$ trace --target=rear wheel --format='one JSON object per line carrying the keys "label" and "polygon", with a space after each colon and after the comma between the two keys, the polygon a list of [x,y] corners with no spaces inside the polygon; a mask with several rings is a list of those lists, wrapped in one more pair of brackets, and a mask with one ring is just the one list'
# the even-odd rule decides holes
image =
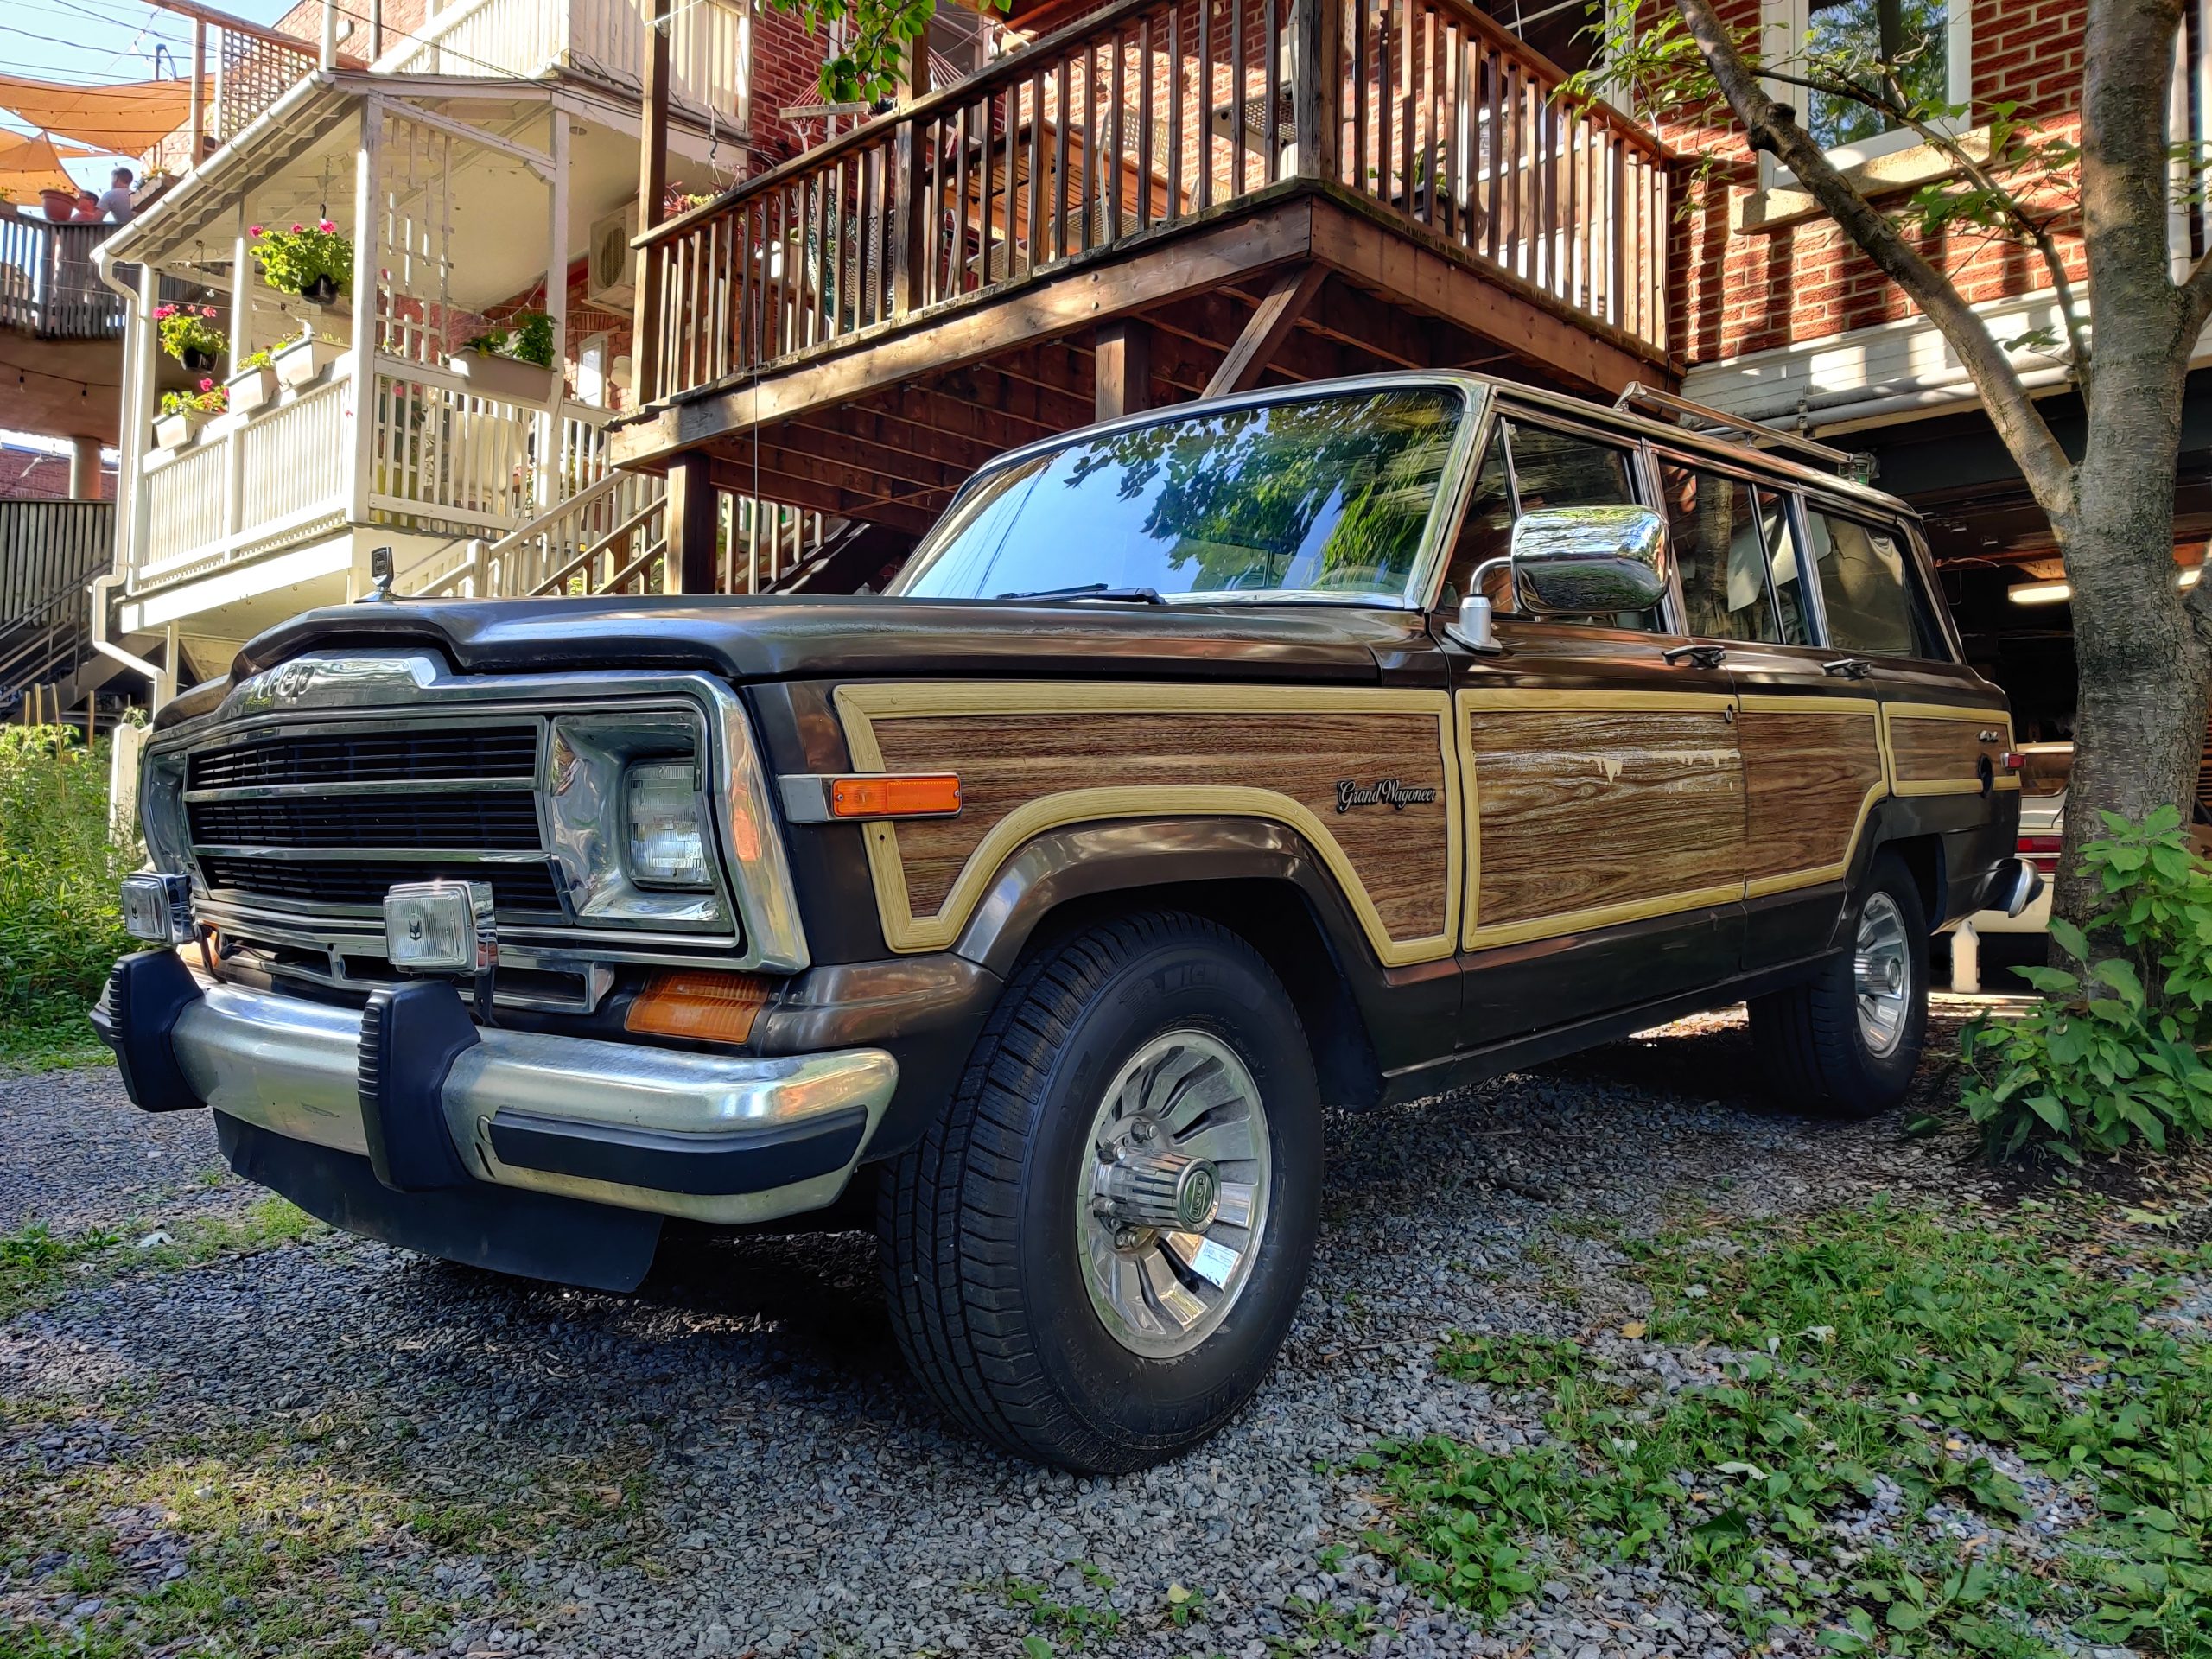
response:
{"label": "rear wheel", "polygon": [[1871,1117],[1897,1105],[1909,1088],[1924,1043],[1929,977],[1928,927],[1916,884],[1904,861],[1892,853],[1878,854],[1858,899],[1853,927],[1853,950],[1827,964],[1810,981],[1750,1001],[1751,1031],[1770,1077],[1786,1104],[1821,1116],[1855,1120]]}
{"label": "rear wheel", "polygon": [[1319,1209],[1321,1141],[1318,1089],[1306,1039],[1285,992],[1264,961],[1243,940],[1196,917],[1162,912],[1095,926],[1036,955],[1012,979],[939,1122],[887,1173],[880,1216],[887,1294],[900,1344],[915,1372],[949,1413],[1014,1452],[1085,1471],[1127,1471],[1179,1453],[1218,1429],[1257,1389],[1288,1329],[1310,1260]]}

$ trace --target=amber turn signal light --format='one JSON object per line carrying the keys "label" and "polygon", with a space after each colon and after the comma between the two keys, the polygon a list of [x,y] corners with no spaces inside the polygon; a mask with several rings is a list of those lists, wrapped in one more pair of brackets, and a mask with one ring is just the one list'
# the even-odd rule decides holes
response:
{"label": "amber turn signal light", "polygon": [[830,781],[829,795],[830,816],[841,820],[956,816],[961,810],[961,784],[956,773],[842,777]]}
{"label": "amber turn signal light", "polygon": [[733,1044],[747,1042],[757,1015],[769,997],[767,982],[755,976],[711,970],[671,970],[655,973],[631,1004],[625,1019],[625,1028],[632,1033]]}

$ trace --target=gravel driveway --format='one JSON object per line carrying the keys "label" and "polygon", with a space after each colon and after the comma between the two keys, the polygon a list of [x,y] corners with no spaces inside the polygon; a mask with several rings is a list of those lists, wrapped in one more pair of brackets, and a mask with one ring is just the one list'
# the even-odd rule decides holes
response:
{"label": "gravel driveway", "polygon": [[[1746,1214],[1971,1185],[1950,1152],[1898,1140],[1895,1121],[1838,1129],[1759,1105],[1741,1016],[1704,1018],[1450,1098],[1332,1121],[1332,1180],[1319,1260],[1286,1355],[1249,1412],[1183,1463],[1120,1479],[1077,1479],[1015,1463],[950,1431],[916,1395],[892,1346],[867,1237],[677,1241],[643,1294],[623,1299],[496,1279],[328,1232],[189,1267],[95,1275],[0,1325],[0,1653],[192,1651],[217,1634],[223,1650],[672,1656],[759,1653],[1262,1655],[1277,1651],[1732,1654],[1738,1643],[1653,1569],[1592,1571],[1479,1632],[1392,1580],[1362,1550],[1373,1490],[1352,1462],[1382,1437],[1440,1431],[1496,1447],[1535,1427],[1480,1386],[1438,1376],[1432,1355],[1446,1331],[1576,1334],[1637,1316],[1611,1240],[1688,1206]],[[0,1227],[157,1229],[245,1205],[257,1196],[219,1170],[207,1118],[132,1112],[107,1070],[0,1081]],[[57,1645],[12,1646],[9,1629],[41,1629]]]}

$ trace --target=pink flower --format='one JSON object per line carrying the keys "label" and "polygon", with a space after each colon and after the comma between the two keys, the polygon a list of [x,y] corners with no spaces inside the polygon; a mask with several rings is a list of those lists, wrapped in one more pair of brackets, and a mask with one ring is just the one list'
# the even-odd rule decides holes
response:
{"label": "pink flower", "polygon": [[167,305],[156,307],[153,315],[156,320],[165,320],[175,314],[175,307]]}
{"label": "pink flower", "polygon": [[206,392],[213,391],[214,384],[211,378],[203,378],[199,384],[199,388],[201,391]]}
{"label": "pink flower", "polygon": [[217,315],[215,308],[212,306],[205,306],[200,308],[203,317],[212,319]]}
{"label": "pink flower", "polygon": [[326,233],[333,233],[337,230],[334,223],[327,219],[318,220],[317,230]]}
{"label": "pink flower", "polygon": [[260,238],[264,233],[264,226],[257,225],[250,227],[250,235],[255,238]]}
{"label": "pink flower", "polygon": [[301,223],[295,222],[291,228],[292,232],[296,233],[302,232],[304,227]]}

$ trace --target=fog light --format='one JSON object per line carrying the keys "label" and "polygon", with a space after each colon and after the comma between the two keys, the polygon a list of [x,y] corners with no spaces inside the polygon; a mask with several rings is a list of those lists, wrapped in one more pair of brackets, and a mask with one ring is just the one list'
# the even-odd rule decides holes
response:
{"label": "fog light", "polygon": [[704,889],[711,885],[695,767],[690,761],[641,763],[629,767],[624,787],[630,871],[636,881],[658,886]]}
{"label": "fog light", "polygon": [[125,931],[132,938],[167,945],[189,941],[194,936],[189,878],[183,874],[146,873],[126,877],[121,884],[121,906]]}
{"label": "fog light", "polygon": [[497,965],[498,953],[492,887],[485,882],[439,880],[390,887],[384,902],[387,955],[394,969],[406,972],[482,975]]}

